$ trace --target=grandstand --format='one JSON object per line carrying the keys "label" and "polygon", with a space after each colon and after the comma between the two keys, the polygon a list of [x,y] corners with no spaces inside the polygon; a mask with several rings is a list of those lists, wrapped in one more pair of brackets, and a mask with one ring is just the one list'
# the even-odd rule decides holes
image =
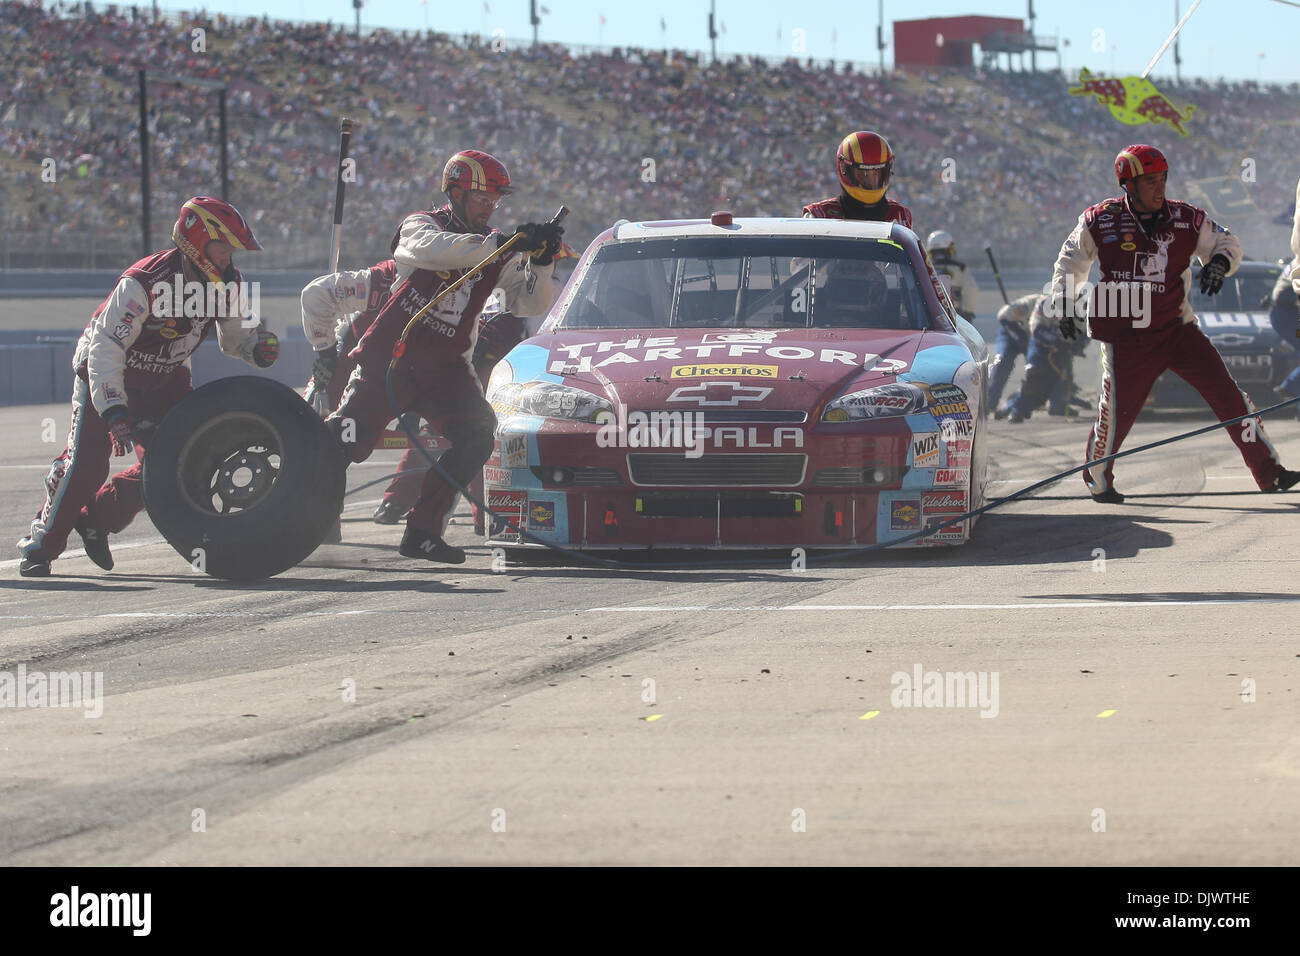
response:
{"label": "grandstand", "polygon": [[[1239,173],[1243,157],[1253,160],[1253,178],[1224,224],[1242,234],[1252,257],[1284,255],[1290,231],[1272,221],[1291,201],[1300,167],[1300,87],[1157,80],[1170,99],[1198,107],[1186,139],[1164,126],[1123,127],[1091,99],[1067,94],[1072,78],[1061,74],[938,69],[882,75],[853,64],[737,57],[711,65],[695,54],[634,49],[587,50],[509,42],[501,53],[477,37],[375,30],[356,36],[342,26],[177,14],[157,19],[143,9],[11,2],[0,3],[0,37],[8,54],[0,87],[0,268],[121,267],[140,252],[137,69],[225,81],[229,84],[231,195],[268,250],[246,264],[252,268],[315,268],[326,261],[339,116],[356,119],[357,184],[349,190],[343,264],[359,267],[387,255],[389,238],[404,213],[433,203],[442,163],[457,148],[485,148],[506,161],[520,189],[496,216],[502,228],[571,206],[567,237],[579,248],[613,220],[697,216],[723,206],[741,215],[797,215],[802,204],[837,192],[832,156],[840,136],[855,128],[878,128],[899,154],[890,195],[911,205],[918,230],[948,229],[969,257],[991,242],[1007,266],[1046,267],[1083,206],[1117,192],[1109,166],[1118,148],[1134,140],[1152,142],[1172,158],[1170,197],[1204,199],[1193,184]],[[160,84],[151,90],[153,248],[163,245],[178,203],[188,195],[219,191],[216,98],[206,90]],[[56,160],[57,182],[43,183],[39,166],[46,156]],[[191,49],[194,28],[205,30],[205,51]],[[642,181],[646,158],[654,161],[654,181]]]}

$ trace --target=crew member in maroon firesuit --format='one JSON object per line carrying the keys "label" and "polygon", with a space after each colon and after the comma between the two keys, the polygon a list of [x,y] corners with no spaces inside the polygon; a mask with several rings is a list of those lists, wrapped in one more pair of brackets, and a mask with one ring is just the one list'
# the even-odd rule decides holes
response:
{"label": "crew member in maroon firesuit", "polygon": [[[185,202],[173,231],[174,249],[154,254],[133,264],[122,274],[111,294],[94,312],[76,347],[72,423],[66,448],[53,463],[46,479],[46,497],[26,537],[19,542],[21,576],[48,576],[51,562],[63,553],[72,529],[80,534],[88,557],[106,571],[114,566],[107,535],[122,531],[142,508],[141,475],[147,437],[166,412],[193,389],[187,360],[215,325],[219,344],[224,353],[264,369],[278,357],[278,341],[247,309],[248,295],[232,259],[234,251],[262,249],[240,212],[221,200],[200,195]],[[112,458],[134,452],[138,462],[105,482]]]}
{"label": "crew member in maroon firesuit", "polygon": [[872,131],[852,132],[841,141],[836,153],[836,169],[842,188],[839,196],[815,202],[803,207],[803,217],[894,222],[912,229],[912,216],[908,207],[885,196],[891,177],[894,154],[884,137]]}
{"label": "crew member in maroon firesuit", "polygon": [[[304,331],[316,354],[309,388],[329,412],[337,408],[356,361],[353,350],[388,301],[396,275],[396,261],[390,258],[364,269],[320,276],[307,285],[301,293],[302,322]],[[397,524],[418,497],[426,460],[413,448],[409,448],[398,465],[398,475],[387,488],[372,517],[377,524]],[[336,525],[334,532],[326,537],[326,542],[341,541],[341,529]]]}
{"label": "crew member in maroon firesuit", "polygon": [[[1248,396],[1236,385],[1217,350],[1200,329],[1187,297],[1192,279],[1190,266],[1193,255],[1201,260],[1200,287],[1202,294],[1217,294],[1225,277],[1235,271],[1243,256],[1239,240],[1193,205],[1164,198],[1169,165],[1159,149],[1140,144],[1127,147],[1115,159],[1115,173],[1125,195],[1088,207],[1061,248],[1052,278],[1052,307],[1064,339],[1074,339],[1077,290],[1086,280],[1093,260],[1099,260],[1100,282],[1090,295],[1088,335],[1101,343],[1102,376],[1097,419],[1089,436],[1086,462],[1118,452],[1158,376],[1168,368],[1198,390],[1220,421],[1237,418],[1255,410]],[[1228,428],[1261,491],[1285,491],[1300,481],[1300,472],[1284,470],[1258,419],[1249,419]],[[1098,470],[1085,470],[1082,475],[1095,501],[1122,504],[1124,497],[1113,488],[1113,461]]]}
{"label": "crew member in maroon firesuit", "polygon": [[[504,242],[507,236],[488,225],[499,201],[512,191],[506,167],[484,151],[468,150],[452,155],[443,171],[442,188],[450,201],[438,209],[414,213],[404,220],[391,242],[398,270],[391,297],[353,352],[357,361],[339,407],[327,420],[351,461],[363,461],[371,454],[385,425],[396,414],[415,411],[453,444],[438,461],[454,480],[465,486],[480,471],[492,451],[496,420],[471,366],[479,314],[494,288],[503,289],[505,308],[522,315],[546,312],[555,297],[551,281],[554,257],[561,247],[562,228],[555,224],[527,223],[517,228],[522,252],[492,262],[452,294],[442,299],[411,331],[392,376],[396,410],[388,400],[385,382],[394,347],[408,322],[421,308]],[[399,552],[404,556],[462,564],[466,553],[441,539],[457,491],[434,468],[425,473],[420,495],[410,512]]]}

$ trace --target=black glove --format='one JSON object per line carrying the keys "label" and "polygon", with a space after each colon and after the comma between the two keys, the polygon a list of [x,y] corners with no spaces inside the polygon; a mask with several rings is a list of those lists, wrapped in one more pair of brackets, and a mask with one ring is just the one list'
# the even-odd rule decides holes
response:
{"label": "black glove", "polygon": [[279,342],[274,333],[260,329],[258,333],[258,343],[253,347],[252,354],[255,365],[260,368],[267,368],[274,364],[279,355]]}
{"label": "black glove", "polygon": [[1215,295],[1220,291],[1225,276],[1230,266],[1229,260],[1223,254],[1215,254],[1200,272],[1200,292],[1205,295]]}
{"label": "black glove", "polygon": [[108,429],[112,445],[112,453],[115,458],[127,455],[133,452],[136,439],[134,423],[129,414],[125,405],[115,405],[107,409],[101,417]]}
{"label": "black glove", "polygon": [[1051,308],[1052,312],[1058,319],[1058,327],[1061,337],[1066,340],[1074,340],[1078,334],[1078,330],[1073,312],[1073,305],[1064,294],[1053,297]]}
{"label": "black glove", "polygon": [[331,346],[315,352],[316,357],[311,372],[313,382],[317,390],[323,390],[327,388],[335,374],[337,367],[339,354],[336,346]]}
{"label": "black glove", "polygon": [[507,311],[479,319],[478,338],[472,362],[477,367],[484,365],[493,366],[516,345],[526,337],[526,326],[523,319]]}
{"label": "black glove", "polygon": [[515,228],[515,233],[522,236],[519,245],[528,251],[534,263],[538,265],[549,265],[553,260],[555,255],[561,250],[563,229],[558,223],[525,223]]}

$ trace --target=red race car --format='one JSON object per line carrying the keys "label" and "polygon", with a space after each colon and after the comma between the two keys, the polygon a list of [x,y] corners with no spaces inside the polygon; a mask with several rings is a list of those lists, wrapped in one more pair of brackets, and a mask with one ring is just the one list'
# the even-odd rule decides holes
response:
{"label": "red race car", "polygon": [[[842,548],[895,540],[983,504],[986,464],[981,446],[988,350],[976,330],[958,316],[913,232],[896,224],[803,219],[735,219],[722,212],[709,220],[615,224],[589,246],[540,332],[514,348],[495,368],[486,393],[499,419],[495,451],[484,472],[489,508],[541,540],[576,549],[721,548]],[[972,533],[969,519],[910,544],[959,545]],[[497,524],[489,540],[512,547],[527,546],[516,531]]]}

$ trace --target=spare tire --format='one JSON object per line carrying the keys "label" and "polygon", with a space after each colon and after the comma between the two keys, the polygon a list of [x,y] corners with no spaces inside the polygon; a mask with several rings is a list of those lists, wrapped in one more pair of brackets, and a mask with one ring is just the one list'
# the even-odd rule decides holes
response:
{"label": "spare tire", "polygon": [[196,569],[224,579],[251,580],[272,576],[300,563],[319,546],[340,513],[346,482],[346,463],[341,447],[312,408],[295,391],[269,378],[239,376],[221,379],[197,389],[169,411],[149,441],[143,465],[143,495],[148,514],[161,535]]}

